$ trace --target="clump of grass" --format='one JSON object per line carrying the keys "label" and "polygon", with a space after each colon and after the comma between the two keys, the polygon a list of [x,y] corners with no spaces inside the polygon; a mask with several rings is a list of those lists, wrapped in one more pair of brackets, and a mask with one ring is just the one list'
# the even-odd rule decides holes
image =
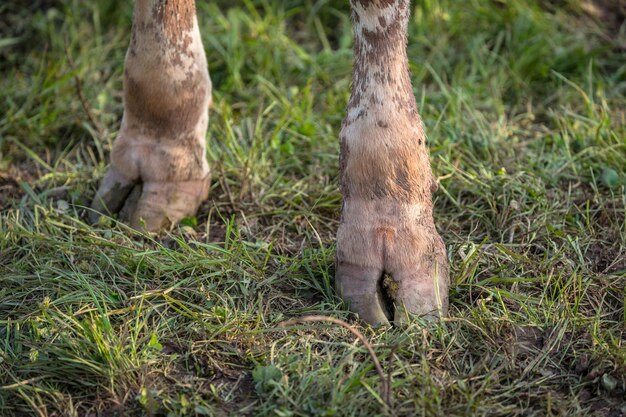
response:
{"label": "clump of grass", "polygon": [[[351,44],[348,3],[323,2],[199,2],[198,11],[216,94],[207,147],[215,172],[210,198],[193,220],[161,237],[145,236],[117,222],[93,226],[85,224],[86,207],[104,170],[121,114],[122,63],[129,35],[131,8],[122,2],[75,2],[67,0],[18,8],[11,2],[0,5],[15,29],[0,32],[2,108],[0,115],[0,414],[5,415],[432,415],[617,415],[625,413],[626,373],[626,190],[626,68],[623,57],[624,32],[611,32],[581,14],[583,2],[566,2],[558,7],[538,1],[421,1],[413,14],[409,38],[412,78],[428,134],[434,170],[442,184],[435,198],[437,223],[447,244],[452,267],[450,317],[435,325],[416,319],[392,329],[369,329],[352,322],[368,340],[389,379],[392,402],[387,409],[380,388],[381,380],[365,348],[344,327],[314,326],[285,330],[279,323],[306,315],[323,315],[352,320],[333,292],[334,240],[341,200],[337,187],[338,156],[337,135],[350,90]],[[78,76],[87,105],[102,128],[91,122],[75,89]]]}

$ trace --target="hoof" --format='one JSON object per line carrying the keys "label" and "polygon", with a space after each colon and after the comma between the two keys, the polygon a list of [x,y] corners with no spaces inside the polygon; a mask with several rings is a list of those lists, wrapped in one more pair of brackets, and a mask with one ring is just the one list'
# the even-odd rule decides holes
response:
{"label": "hoof", "polygon": [[103,180],[91,206],[93,210],[89,215],[90,223],[97,223],[102,214],[111,215],[119,214],[120,220],[127,222],[134,228],[151,232],[155,232],[171,227],[184,218],[194,215],[202,202],[207,199],[210,183],[210,177],[209,173],[199,180],[153,182],[127,179],[116,168],[110,168]]}
{"label": "hoof", "polygon": [[336,288],[350,309],[371,325],[385,325],[392,321],[401,322],[413,315],[436,319],[447,314],[448,302],[449,273],[445,245],[435,228],[430,210],[425,207],[412,206],[404,207],[396,202],[357,202],[345,201],[338,233],[337,245]]}

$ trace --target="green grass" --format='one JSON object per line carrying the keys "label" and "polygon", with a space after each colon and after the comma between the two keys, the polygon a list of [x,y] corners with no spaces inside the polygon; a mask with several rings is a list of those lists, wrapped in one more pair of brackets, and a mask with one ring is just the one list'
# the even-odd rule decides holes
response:
{"label": "green grass", "polygon": [[[132,9],[128,2],[63,0],[26,6],[14,1],[0,3],[0,28],[0,416],[184,415],[343,416],[376,415],[617,416],[626,414],[626,76],[625,29],[606,28],[588,18],[574,0],[546,10],[539,1],[422,0],[411,21],[409,51],[415,91],[429,137],[434,172],[442,184],[435,198],[437,224],[447,244],[452,271],[450,317],[435,325],[415,319],[403,327],[374,330],[357,325],[370,342],[391,379],[392,406],[386,409],[380,396],[380,379],[365,348],[345,328],[316,323],[285,329],[279,322],[312,313],[351,320],[333,291],[334,241],[341,199],[338,189],[338,131],[349,95],[351,60],[351,31],[347,1],[314,0],[199,2],[199,16],[215,90],[207,145],[214,172],[211,196],[194,220],[162,237],[145,236],[117,223],[89,226],[85,210],[104,171],[122,112],[121,83]],[[74,77],[81,79],[83,93],[99,126],[89,121],[77,94]],[[65,36],[76,67],[67,63]]]}

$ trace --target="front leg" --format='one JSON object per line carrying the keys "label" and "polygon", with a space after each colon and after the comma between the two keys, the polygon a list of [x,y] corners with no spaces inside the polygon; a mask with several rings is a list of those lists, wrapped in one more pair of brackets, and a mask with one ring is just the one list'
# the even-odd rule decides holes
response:
{"label": "front leg", "polygon": [[341,148],[341,188],[344,200],[337,238],[337,258],[336,281],[337,289],[350,308],[371,324],[385,324],[390,319],[401,321],[409,313],[437,317],[447,313],[449,277],[445,246],[435,228],[432,216],[432,198],[433,182],[425,136],[410,83],[406,50],[406,33],[409,14],[409,0],[351,0],[355,38],[352,94],[340,136]]}
{"label": "front leg", "polygon": [[186,216],[194,215],[201,202],[207,198],[210,181],[210,172],[205,153],[205,139],[208,123],[208,109],[211,97],[211,85],[195,12],[194,0],[137,0],[134,11],[131,41],[125,60],[124,95],[124,112],[119,133],[112,150],[110,167],[102,182],[92,204],[92,221],[97,221],[99,213],[114,214],[119,213],[122,219],[130,222],[133,227],[156,231],[176,223]]}

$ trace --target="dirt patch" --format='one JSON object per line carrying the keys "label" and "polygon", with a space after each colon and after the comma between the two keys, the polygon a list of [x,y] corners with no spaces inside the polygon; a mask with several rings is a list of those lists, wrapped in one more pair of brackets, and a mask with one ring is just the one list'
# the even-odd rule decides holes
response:
{"label": "dirt patch", "polygon": [[0,174],[0,212],[5,210],[12,206],[13,202],[19,199],[23,195],[23,191],[19,185],[18,181],[10,175]]}
{"label": "dirt patch", "polygon": [[594,242],[589,248],[585,254],[585,258],[591,271],[602,274],[609,274],[626,271],[626,248],[622,246],[617,242],[611,245],[606,245],[601,242]]}
{"label": "dirt patch", "polygon": [[[558,10],[563,10],[572,15],[572,19],[581,18],[584,20],[593,20],[604,32],[603,36],[609,40],[616,40],[620,32],[620,28],[626,23],[626,2],[623,0],[582,0],[576,4],[563,0],[542,0],[540,3],[541,7],[548,11],[555,12]],[[625,49],[626,45],[622,44],[617,46],[621,49]]]}
{"label": "dirt patch", "polygon": [[[23,182],[30,185],[33,189],[37,180],[42,175],[37,166],[32,161],[25,160],[17,162],[15,161],[9,162],[8,167],[0,168],[0,212],[8,209],[18,202],[25,194],[24,188],[20,184]],[[1,156],[3,151],[0,151]]]}
{"label": "dirt patch", "polygon": [[538,328],[530,326],[519,326],[513,328],[513,346],[516,352],[522,354],[529,355],[540,350],[543,346],[544,342],[544,338],[543,331]]}
{"label": "dirt patch", "polygon": [[622,0],[588,0],[581,3],[581,7],[586,13],[610,30],[615,31],[619,30],[620,26],[626,21],[626,3]]}

